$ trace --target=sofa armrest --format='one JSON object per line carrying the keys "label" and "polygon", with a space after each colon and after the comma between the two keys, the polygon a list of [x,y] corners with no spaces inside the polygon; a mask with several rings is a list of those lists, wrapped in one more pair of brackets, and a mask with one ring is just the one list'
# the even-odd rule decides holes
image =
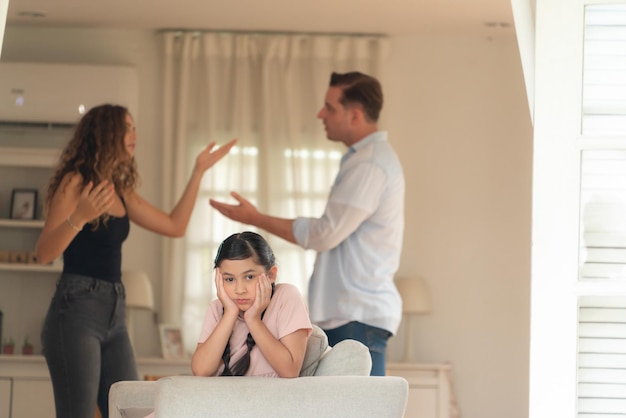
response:
{"label": "sofa armrest", "polygon": [[144,417],[153,411],[154,407],[157,387],[157,381],[121,381],[113,384],[110,389],[109,394],[109,418],[139,418]]}

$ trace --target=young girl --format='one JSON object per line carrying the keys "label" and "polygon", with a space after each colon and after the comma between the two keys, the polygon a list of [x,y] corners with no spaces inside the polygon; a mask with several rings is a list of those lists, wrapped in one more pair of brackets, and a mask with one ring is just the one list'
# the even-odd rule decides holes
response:
{"label": "young girl", "polygon": [[215,280],[218,298],[210,304],[204,322],[198,344],[192,359],[192,371],[195,376],[243,376],[297,377],[302,366],[308,337],[312,331],[307,308],[297,288],[289,284],[275,284],[278,270],[273,252],[264,238],[253,232],[244,232],[231,235],[221,245],[215,260]]}
{"label": "young girl", "polygon": [[[197,347],[192,358],[192,373],[197,376],[243,376],[298,377],[303,363],[308,337],[312,331],[307,308],[297,288],[289,284],[275,284],[278,270],[273,252],[263,237],[253,232],[244,232],[231,235],[220,245],[215,261],[215,278],[218,299],[212,302],[208,308]],[[154,411],[144,418],[155,418]]]}

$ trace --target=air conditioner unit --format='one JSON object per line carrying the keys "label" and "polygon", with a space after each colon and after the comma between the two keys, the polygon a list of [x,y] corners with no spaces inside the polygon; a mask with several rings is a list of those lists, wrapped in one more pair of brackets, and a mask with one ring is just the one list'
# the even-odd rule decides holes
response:
{"label": "air conditioner unit", "polygon": [[106,103],[117,104],[127,107],[133,116],[137,116],[138,88],[136,69],[131,66],[110,66],[98,65],[0,62],[0,123],[39,124],[75,124],[84,112],[95,106]]}

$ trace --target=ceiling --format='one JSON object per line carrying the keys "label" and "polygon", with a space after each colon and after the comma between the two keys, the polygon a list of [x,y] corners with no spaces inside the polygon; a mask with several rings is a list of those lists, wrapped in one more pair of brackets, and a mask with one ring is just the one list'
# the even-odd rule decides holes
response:
{"label": "ceiling", "polygon": [[[443,34],[460,35],[514,35],[511,0],[318,0],[312,1],[294,0],[124,0],[9,0],[7,25],[83,26],[146,29],[196,29],[295,32],[370,33],[397,35]],[[32,17],[29,13],[45,15]]]}

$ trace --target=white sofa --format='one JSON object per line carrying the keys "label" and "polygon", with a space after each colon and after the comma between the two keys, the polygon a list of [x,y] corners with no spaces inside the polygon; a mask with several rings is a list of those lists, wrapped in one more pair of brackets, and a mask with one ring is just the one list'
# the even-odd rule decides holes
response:
{"label": "white sofa", "polygon": [[367,347],[357,341],[345,340],[329,348],[326,336],[319,328],[314,327],[314,331],[309,339],[303,367],[299,378],[289,379],[254,377],[211,377],[177,376],[166,377],[156,381],[130,381],[118,382],[111,386],[109,397],[109,418],[142,418],[156,408],[158,418],[235,417],[295,417],[299,418],[316,417],[401,418],[405,411],[408,393],[408,382],[401,377],[370,377],[371,359]]}

